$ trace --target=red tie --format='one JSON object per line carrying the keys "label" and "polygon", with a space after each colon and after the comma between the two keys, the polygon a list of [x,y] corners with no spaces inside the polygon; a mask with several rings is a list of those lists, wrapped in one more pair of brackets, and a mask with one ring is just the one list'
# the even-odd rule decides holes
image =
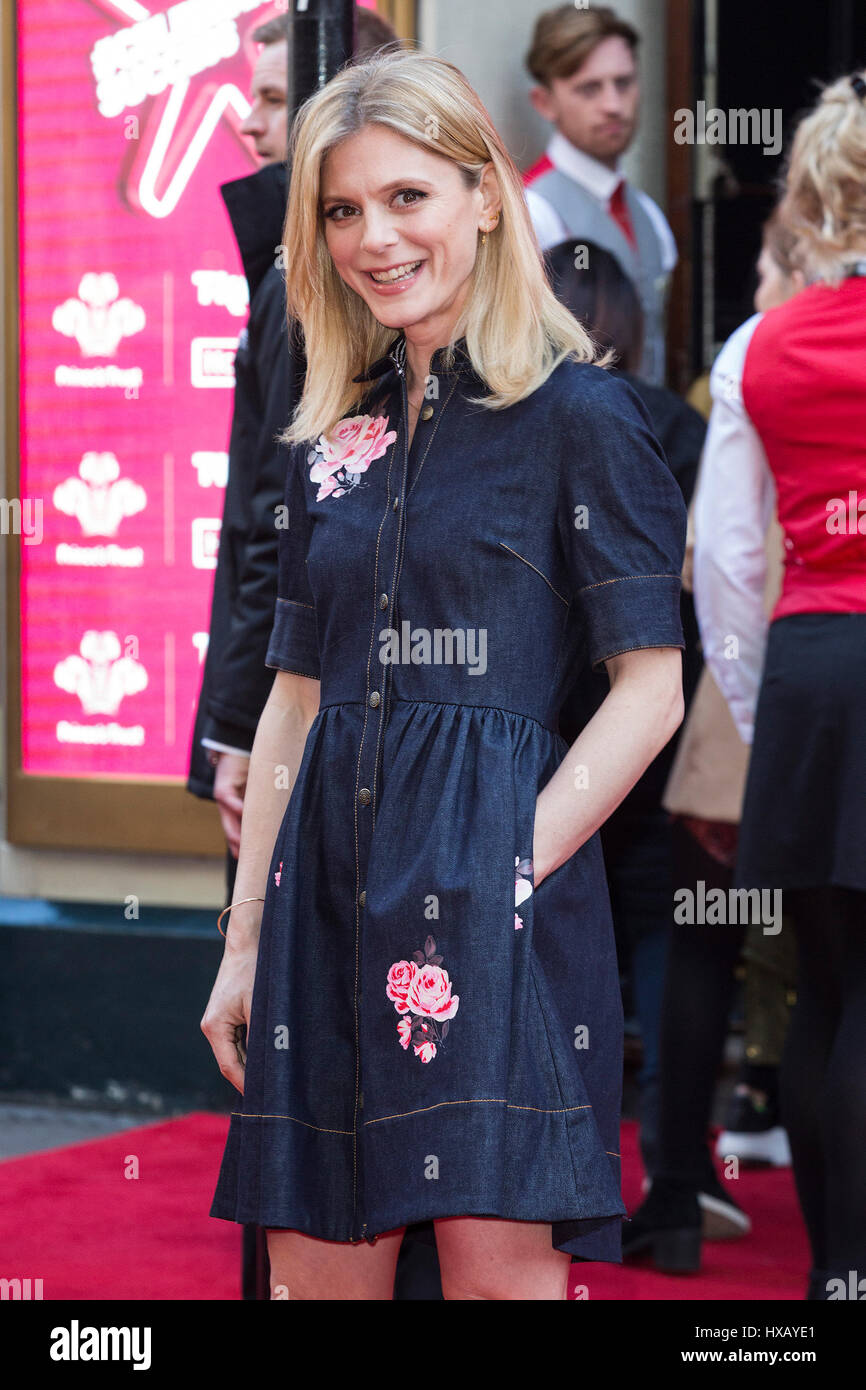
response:
{"label": "red tie", "polygon": [[633,248],[637,250],[637,241],[625,195],[626,184],[624,179],[619,182],[610,198],[609,205],[609,213],[619,226]]}

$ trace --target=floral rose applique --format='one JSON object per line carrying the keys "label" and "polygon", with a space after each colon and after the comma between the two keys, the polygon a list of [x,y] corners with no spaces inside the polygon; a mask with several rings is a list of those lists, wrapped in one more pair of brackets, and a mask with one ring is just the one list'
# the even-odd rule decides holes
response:
{"label": "floral rose applique", "polygon": [[280,861],[280,864],[278,870],[274,872],[274,876],[275,886],[279,888],[281,879],[281,875],[283,866],[283,861]]}
{"label": "floral rose applique", "polygon": [[307,462],[310,467],[310,480],[320,485],[316,501],[331,496],[338,497],[360,484],[362,474],[366,472],[372,462],[382,457],[397,437],[396,431],[388,430],[389,418],[385,416],[358,415],[344,418],[327,435],[321,435],[315,448],[307,453]]}
{"label": "floral rose applique", "polygon": [[[521,860],[518,855],[515,859],[515,908],[531,896],[533,888],[530,878],[533,873],[533,862],[528,858]],[[521,929],[524,925],[522,918],[515,912],[514,926],[516,930]]]}
{"label": "floral rose applique", "polygon": [[411,1045],[416,1056],[425,1064],[431,1062],[447,1036],[451,1020],[458,1011],[459,996],[453,995],[448,972],[441,968],[442,956],[436,953],[436,942],[428,935],[423,950],[414,951],[412,961],[403,960],[394,963],[389,970],[386,985],[386,993],[400,1016],[397,1027],[399,1043],[405,1051]]}

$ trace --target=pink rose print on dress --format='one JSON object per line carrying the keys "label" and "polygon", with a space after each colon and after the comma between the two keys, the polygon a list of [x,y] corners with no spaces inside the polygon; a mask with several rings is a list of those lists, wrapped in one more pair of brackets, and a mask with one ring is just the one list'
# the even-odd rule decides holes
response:
{"label": "pink rose print on dress", "polygon": [[[519,907],[521,903],[531,896],[533,887],[529,877],[533,872],[532,859],[520,859],[518,855],[515,859],[515,907]],[[521,929],[524,925],[522,918],[515,912],[514,925],[515,929]]]}
{"label": "pink rose print on dress", "polygon": [[407,999],[409,1008],[413,1013],[442,1020],[448,1020],[456,1014],[458,1001],[456,997],[452,997],[451,986],[447,972],[437,965],[425,964],[415,971],[410,984]]}
{"label": "pink rose print on dress", "polygon": [[374,461],[382,457],[397,437],[396,431],[388,430],[389,417],[360,415],[342,419],[327,436],[321,435],[315,448],[308,453],[307,462],[310,467],[310,481],[320,484],[316,501],[330,496],[338,497],[360,484],[361,476]]}
{"label": "pink rose print on dress", "polygon": [[412,961],[396,961],[389,970],[386,985],[386,994],[401,1017],[397,1025],[398,1039],[403,1049],[407,1051],[410,1043],[416,1056],[425,1064],[433,1060],[447,1035],[451,1020],[457,1013],[460,997],[453,994],[448,972],[441,968],[442,956],[436,953],[436,944],[432,936],[428,936],[423,950],[414,951]]}
{"label": "pink rose print on dress", "polygon": [[279,888],[281,879],[281,874],[283,865],[283,861],[281,861],[278,870],[274,874],[275,887]]}
{"label": "pink rose print on dress", "polygon": [[398,1013],[404,1014],[409,1011],[406,999],[413,974],[418,968],[404,960],[393,964],[389,972],[386,988],[387,997],[394,1002]]}

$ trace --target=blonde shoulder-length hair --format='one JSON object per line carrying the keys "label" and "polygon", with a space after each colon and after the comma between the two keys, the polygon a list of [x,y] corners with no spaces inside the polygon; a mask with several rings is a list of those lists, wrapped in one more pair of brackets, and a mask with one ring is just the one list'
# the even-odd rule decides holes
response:
{"label": "blonde shoulder-length hair", "polygon": [[467,302],[455,337],[464,337],[473,367],[490,392],[477,402],[491,409],[502,409],[532,394],[565,358],[609,364],[589,334],[553,294],[546,277],[517,170],[480,99],[459,70],[449,62],[416,50],[379,53],[364,63],[344,69],[300,108],[292,129],[290,193],[284,231],[288,316],[302,327],[307,364],[304,392],[284,439],[289,444],[315,439],[351,412],[370,386],[352,381],[386,352],[396,330],[381,326],[361,297],[347,287],[336,270],[326,244],[320,187],[324,157],[341,142],[370,124],[382,125],[457,165],[468,188],[478,188],[484,166],[492,162],[503,202],[498,225],[479,246]]}
{"label": "blonde shoulder-length hair", "polygon": [[780,214],[797,240],[792,255],[809,280],[822,280],[836,285],[850,264],[866,256],[866,96],[861,97],[855,84],[866,79],[866,73],[841,78],[824,88],[813,110],[798,124],[790,153]]}

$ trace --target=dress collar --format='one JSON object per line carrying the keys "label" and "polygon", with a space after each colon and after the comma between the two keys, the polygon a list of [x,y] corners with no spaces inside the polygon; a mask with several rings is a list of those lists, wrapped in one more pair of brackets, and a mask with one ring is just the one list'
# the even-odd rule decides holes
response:
{"label": "dress collar", "polygon": [[[365,370],[353,378],[353,383],[363,383],[380,377],[391,371],[404,369],[406,362],[406,343],[405,334],[402,330],[390,345],[387,352]],[[455,372],[471,368],[471,360],[467,347],[466,338],[462,337],[453,344],[454,352],[454,361],[450,371]],[[445,375],[444,359],[446,347],[436,349],[431,359],[430,368],[430,375]]]}

